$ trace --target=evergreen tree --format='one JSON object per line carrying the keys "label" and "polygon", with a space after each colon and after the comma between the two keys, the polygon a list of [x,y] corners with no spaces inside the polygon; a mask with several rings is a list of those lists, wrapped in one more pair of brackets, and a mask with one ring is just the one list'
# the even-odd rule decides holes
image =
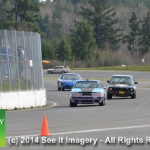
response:
{"label": "evergreen tree", "polygon": [[91,58],[91,54],[93,49],[95,45],[95,39],[93,37],[93,28],[88,24],[86,20],[82,20],[81,22],[77,23],[76,24],[75,30],[71,30],[72,34],[71,32],[71,39],[73,52],[73,56],[77,59],[79,60],[79,59],[83,60],[85,59],[89,59]]}
{"label": "evergreen tree", "polygon": [[140,50],[142,54],[144,54],[149,51],[150,47],[150,11],[146,14],[148,15],[144,18],[141,31],[140,32],[140,36],[141,36],[140,40],[139,45],[143,47],[140,49]]}
{"label": "evergreen tree", "polygon": [[61,19],[62,15],[61,14],[62,8],[63,10],[62,5],[60,0],[57,0],[55,3],[54,7],[55,11],[53,13],[53,20],[57,19]]}
{"label": "evergreen tree", "polygon": [[136,48],[138,39],[139,31],[140,30],[139,27],[139,22],[137,21],[137,17],[134,11],[132,14],[131,20],[130,18],[129,22],[129,26],[131,31],[130,31],[129,35],[124,36],[123,44],[124,43],[128,43],[128,49],[131,53],[132,54],[133,54],[138,51],[137,50]]}
{"label": "evergreen tree", "polygon": [[10,7],[8,1],[9,0],[0,0],[0,23],[1,21],[0,25],[0,29],[8,29],[10,25],[11,25],[13,20],[12,15],[9,11]]}
{"label": "evergreen tree", "polygon": [[45,60],[50,59],[56,59],[55,50],[56,50],[54,46],[52,45],[47,41],[43,39],[41,43],[42,49],[42,58],[43,60],[47,59]]}
{"label": "evergreen tree", "polygon": [[95,59],[99,60],[100,58],[100,53],[98,49],[97,48],[95,55]]}
{"label": "evergreen tree", "polygon": [[45,37],[45,34],[41,32],[40,31],[40,30],[36,24],[40,22],[41,21],[40,14],[39,16],[40,9],[38,3],[34,4],[31,4],[33,3],[29,1],[31,0],[13,0],[13,6],[12,6],[10,11],[8,12],[11,13],[14,17],[14,22],[12,23],[12,27],[16,28],[14,29],[16,30],[20,30],[31,31],[40,33],[42,37]]}
{"label": "evergreen tree", "polygon": [[87,8],[81,7],[82,11],[82,12],[78,13],[83,16],[83,18],[87,19],[88,21],[94,29],[94,38],[96,39],[96,43],[99,47],[103,47],[104,43],[107,41],[108,41],[113,45],[115,50],[117,50],[119,47],[119,43],[121,39],[122,41],[121,35],[122,37],[122,33],[119,32],[122,31],[120,28],[115,29],[114,26],[116,24],[119,22],[119,19],[112,19],[115,17],[116,13],[114,12],[114,8],[111,8],[109,4],[108,5],[107,0],[88,0],[88,2],[91,6],[91,8]]}
{"label": "evergreen tree", "polygon": [[57,49],[57,53],[55,54],[57,54],[57,58],[62,61],[65,60],[69,61],[72,60],[72,56],[71,58],[72,52],[71,45],[67,42],[65,38],[62,38],[62,40],[59,44]]}
{"label": "evergreen tree", "polygon": [[58,21],[54,20],[53,20],[51,24],[50,35],[51,38],[53,38],[57,39],[55,38],[60,39],[62,37],[62,33],[60,29],[61,29],[61,25],[56,22]]}
{"label": "evergreen tree", "polygon": [[43,19],[41,23],[39,25],[41,32],[44,32],[45,33],[47,38],[50,38],[51,33],[50,28],[49,16],[50,15],[46,14]]}
{"label": "evergreen tree", "polygon": [[[34,4],[31,3],[30,0],[14,0],[14,6],[11,10],[13,14],[14,12],[15,16],[15,21],[19,21],[23,22],[23,21],[28,22],[39,22],[41,21],[40,14],[39,16],[40,9],[38,3]],[[19,16],[19,20],[18,19]]]}
{"label": "evergreen tree", "polygon": [[30,3],[33,4],[38,4],[39,5],[40,4],[39,0],[30,0]]}

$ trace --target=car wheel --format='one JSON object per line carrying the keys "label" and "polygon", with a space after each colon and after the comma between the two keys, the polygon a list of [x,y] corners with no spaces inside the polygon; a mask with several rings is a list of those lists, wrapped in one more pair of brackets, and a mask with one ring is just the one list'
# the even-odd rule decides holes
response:
{"label": "car wheel", "polygon": [[77,105],[77,104],[72,102],[70,98],[70,107],[76,107]]}
{"label": "car wheel", "polygon": [[48,71],[49,74],[52,74],[52,71]]}
{"label": "car wheel", "polygon": [[58,91],[62,90],[61,89],[59,86],[59,81],[58,83]]}
{"label": "car wheel", "polygon": [[112,99],[112,95],[107,93],[107,99]]}
{"label": "car wheel", "polygon": [[105,104],[105,97],[104,99],[103,97],[102,102],[99,103],[99,106],[104,106]]}
{"label": "car wheel", "polygon": [[61,91],[64,91],[63,85],[61,83]]}
{"label": "car wheel", "polygon": [[136,93],[135,93],[130,97],[133,99],[137,98],[136,97]]}

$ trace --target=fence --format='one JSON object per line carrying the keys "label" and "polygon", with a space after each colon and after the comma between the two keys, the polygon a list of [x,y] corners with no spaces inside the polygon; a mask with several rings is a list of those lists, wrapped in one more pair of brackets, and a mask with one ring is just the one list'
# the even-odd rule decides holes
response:
{"label": "fence", "polygon": [[143,59],[141,58],[136,58],[122,57],[124,58],[119,58],[103,59],[105,58],[97,60],[95,59],[90,60],[76,61],[75,60],[71,61],[65,61],[51,60],[49,64],[44,64],[43,67],[44,69],[53,68],[55,66],[68,66],[68,65],[72,68],[83,68],[100,67],[107,67],[114,66],[129,65],[133,65],[137,66],[146,65],[146,66],[150,65],[150,58],[144,58],[144,61],[142,62]]}
{"label": "fence", "polygon": [[0,53],[0,90],[1,92],[10,91],[20,91],[37,90],[44,89],[43,78],[42,60],[41,47],[41,39],[40,34],[36,33],[28,32],[21,31],[23,32],[15,31],[0,30],[0,44],[1,48]]}

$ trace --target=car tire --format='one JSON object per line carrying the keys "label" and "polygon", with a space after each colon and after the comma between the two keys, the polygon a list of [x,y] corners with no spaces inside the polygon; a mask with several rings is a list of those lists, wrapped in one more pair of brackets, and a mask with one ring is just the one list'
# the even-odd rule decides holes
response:
{"label": "car tire", "polygon": [[48,71],[49,74],[52,74],[52,71]]}
{"label": "car tire", "polygon": [[136,97],[136,93],[134,93],[131,97],[131,99],[135,99]]}
{"label": "car tire", "polygon": [[70,98],[70,107],[76,107],[77,105],[77,104],[72,102]]}
{"label": "car tire", "polygon": [[64,89],[62,85],[62,82],[61,84],[61,91],[64,91]]}
{"label": "car tire", "polygon": [[58,83],[58,91],[62,90],[61,89],[59,86],[59,81]]}
{"label": "car tire", "polygon": [[104,97],[101,103],[99,103],[99,106],[104,106],[105,104],[105,99]]}
{"label": "car tire", "polygon": [[112,95],[107,93],[107,99],[112,99]]}

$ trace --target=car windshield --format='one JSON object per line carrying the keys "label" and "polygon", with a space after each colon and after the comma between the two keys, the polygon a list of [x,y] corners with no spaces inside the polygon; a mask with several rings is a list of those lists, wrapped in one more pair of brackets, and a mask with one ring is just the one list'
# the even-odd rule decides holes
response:
{"label": "car windshield", "polygon": [[62,77],[63,80],[82,80],[81,76],[80,76],[77,74],[64,74]]}
{"label": "car windshield", "polygon": [[133,77],[125,76],[113,76],[110,82],[112,84],[124,84],[133,85],[134,83]]}
{"label": "car windshield", "polygon": [[81,82],[77,82],[74,87],[75,88],[102,88],[100,84],[100,82],[96,81],[79,81]]}

